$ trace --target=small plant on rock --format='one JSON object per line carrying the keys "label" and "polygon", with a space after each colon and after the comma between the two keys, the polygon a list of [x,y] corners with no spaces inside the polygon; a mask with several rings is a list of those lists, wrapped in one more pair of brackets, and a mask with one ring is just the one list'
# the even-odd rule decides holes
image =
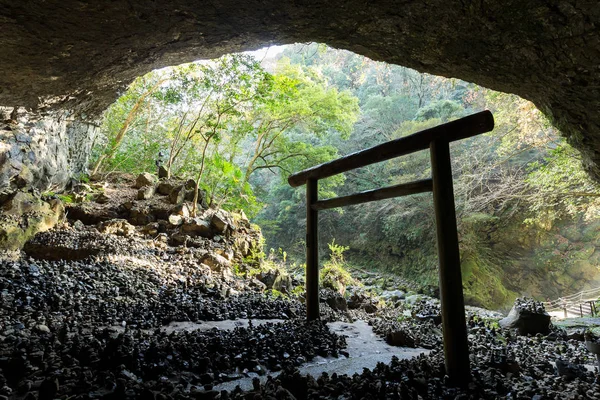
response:
{"label": "small plant on rock", "polygon": [[339,292],[340,294],[344,294],[347,286],[354,283],[354,280],[346,268],[346,263],[344,259],[343,253],[349,249],[349,247],[335,244],[335,239],[330,243],[328,245],[331,252],[329,260],[325,262],[320,274],[320,278],[323,287],[329,288]]}

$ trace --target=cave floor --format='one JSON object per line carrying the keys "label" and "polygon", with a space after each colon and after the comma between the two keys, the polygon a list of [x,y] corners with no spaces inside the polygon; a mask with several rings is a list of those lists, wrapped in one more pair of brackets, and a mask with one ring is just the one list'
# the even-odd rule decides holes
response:
{"label": "cave floor", "polygon": [[[416,357],[422,354],[428,354],[429,350],[421,348],[407,348],[391,346],[373,332],[373,328],[361,319],[351,323],[337,321],[326,324],[335,333],[346,336],[348,357],[341,356],[337,358],[330,357],[326,358],[317,356],[311,361],[298,368],[302,375],[309,374],[316,378],[325,372],[330,375],[334,373],[352,375],[356,373],[362,373],[364,368],[372,369],[380,362],[389,363],[394,355],[400,359],[406,359]],[[258,377],[263,383],[268,376],[260,376],[255,373],[249,373],[247,377],[223,383],[215,386],[214,390],[232,390],[238,385],[245,390],[252,390],[252,378]],[[235,321],[223,321],[211,322],[212,327],[217,327],[221,329],[229,329],[245,322],[242,320]],[[186,323],[187,330],[194,324]],[[280,372],[268,373],[274,377]],[[200,324],[202,330],[205,324]],[[261,323],[258,320],[252,323]]]}
{"label": "cave floor", "polygon": [[600,317],[584,317],[582,318],[570,318],[558,320],[553,320],[552,323],[557,326],[566,329],[590,329],[595,335],[600,335]]}

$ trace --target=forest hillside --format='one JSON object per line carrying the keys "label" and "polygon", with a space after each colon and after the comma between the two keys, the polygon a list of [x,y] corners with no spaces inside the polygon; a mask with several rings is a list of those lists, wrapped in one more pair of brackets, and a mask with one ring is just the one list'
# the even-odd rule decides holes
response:
{"label": "forest hillside", "polygon": [[[377,144],[392,140],[487,108],[493,112],[497,124],[493,132],[451,145],[464,288],[467,303],[490,308],[506,308],[519,295],[528,295],[544,301],[600,285],[600,250],[597,185],[588,178],[577,154],[535,105],[514,95],[496,92],[464,81],[423,74],[407,68],[376,62],[355,54],[313,43],[281,47],[275,54],[260,58],[247,54],[228,55],[212,62],[199,62],[156,71],[137,79],[105,113],[101,135],[97,140],[91,174],[109,175],[116,171],[136,173],[154,171],[160,165],[162,174],[193,180],[209,206],[243,211],[262,228],[267,247],[289,267],[301,268],[304,258],[305,210],[304,188],[295,189],[286,184],[289,174]],[[328,259],[332,244],[346,248],[345,259],[356,269],[389,271],[433,294],[437,287],[435,228],[430,193],[323,212],[320,217],[322,256]],[[326,198],[430,177],[429,156],[424,152],[367,167],[320,182],[319,197]]]}

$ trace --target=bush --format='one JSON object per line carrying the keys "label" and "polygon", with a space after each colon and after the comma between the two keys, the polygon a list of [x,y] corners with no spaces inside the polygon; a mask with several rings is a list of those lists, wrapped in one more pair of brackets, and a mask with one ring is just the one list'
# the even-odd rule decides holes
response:
{"label": "bush", "polygon": [[347,286],[354,283],[354,280],[349,272],[345,268],[346,264],[342,253],[350,248],[348,247],[335,244],[335,239],[330,243],[328,245],[331,252],[330,259],[326,261],[320,273],[320,280],[323,287],[333,289],[343,295],[345,292]]}

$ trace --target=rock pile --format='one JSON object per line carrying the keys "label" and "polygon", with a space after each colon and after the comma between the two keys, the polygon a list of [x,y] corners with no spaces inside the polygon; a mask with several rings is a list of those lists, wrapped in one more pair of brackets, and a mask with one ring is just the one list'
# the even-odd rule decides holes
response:
{"label": "rock pile", "polygon": [[129,329],[122,334],[106,328],[93,328],[72,323],[53,329],[40,325],[32,330],[17,327],[0,342],[0,377],[5,385],[0,391],[3,395],[36,396],[46,398],[81,396],[89,398],[108,396],[137,398],[152,390],[177,398],[183,395],[194,397],[194,392],[212,389],[213,384],[238,378],[247,374],[265,375],[268,370],[274,371],[299,365],[316,356],[336,356],[345,346],[344,339],[333,334],[320,322],[307,323],[290,321],[276,324],[270,323],[225,331],[218,330],[166,333],[160,330],[152,331]]}
{"label": "rock pile", "polygon": [[[39,400],[58,398],[239,399],[269,398],[286,399],[344,398],[418,399],[523,398],[540,400],[558,398],[599,398],[598,376],[584,368],[595,360],[583,343],[546,324],[546,334],[520,335],[498,328],[493,315],[474,310],[468,314],[468,330],[474,381],[466,388],[455,388],[447,382],[443,364],[439,301],[426,296],[387,291],[383,302],[360,288],[350,288],[345,297],[331,290],[321,290],[322,320],[366,319],[391,345],[432,349],[430,355],[410,360],[398,360],[352,377],[341,375],[302,377],[294,368],[314,358],[345,355],[345,339],[331,333],[323,322],[304,323],[305,309],[301,301],[262,293],[267,287],[284,293],[299,282],[277,270],[265,270],[251,278],[245,260],[260,236],[244,215],[205,209],[195,217],[190,216],[189,184],[150,176],[126,179],[119,195],[108,185],[101,203],[89,201],[69,207],[69,211],[80,209],[85,220],[61,224],[57,229],[38,234],[26,246],[21,259],[0,262],[0,398]],[[177,320],[193,322],[239,318],[284,320],[225,331],[219,329],[169,332],[163,326]],[[213,385],[243,376],[256,377],[283,370],[277,378],[269,378],[262,384],[257,380],[252,391],[216,392]],[[546,315],[541,304],[530,300],[518,300],[515,305],[517,333],[534,333],[529,328],[518,330],[532,318]]]}
{"label": "rock pile", "polygon": [[545,335],[550,332],[550,315],[545,310],[543,304],[532,299],[520,298],[516,300],[508,316],[499,322],[501,327],[508,329],[516,329],[520,335],[535,334],[539,333]]}

